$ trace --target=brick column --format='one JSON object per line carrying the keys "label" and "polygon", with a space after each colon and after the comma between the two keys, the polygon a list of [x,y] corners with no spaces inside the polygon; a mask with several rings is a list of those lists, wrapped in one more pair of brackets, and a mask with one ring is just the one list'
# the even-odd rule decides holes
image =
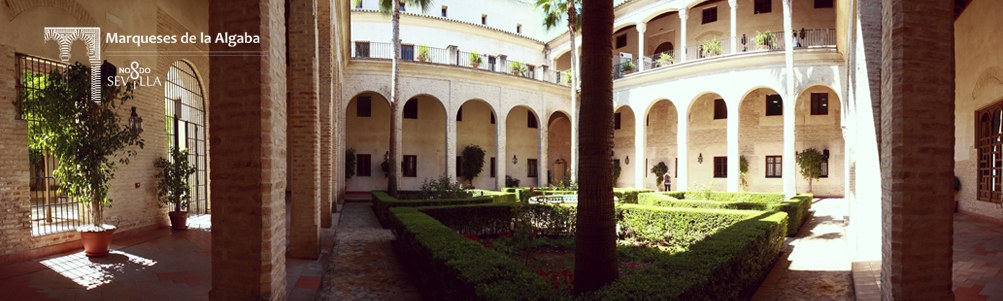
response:
{"label": "brick column", "polygon": [[687,144],[688,142],[688,105],[679,106],[678,112],[677,125],[677,152],[678,164],[676,172],[678,173],[677,178],[672,183],[673,190],[678,191],[685,191],[687,187],[688,172],[687,174],[688,158]]}
{"label": "brick column", "polygon": [[727,105],[727,128],[726,132],[727,140],[726,146],[727,152],[727,192],[738,192],[740,189],[740,165],[739,144],[738,140],[739,132],[740,99],[734,98],[739,100],[738,102],[733,102]]}
{"label": "brick column", "polygon": [[[680,52],[675,55],[675,59],[679,62],[685,62],[687,59],[687,29],[688,9],[684,8],[678,12],[680,20]],[[681,188],[678,190],[682,190]]]}
{"label": "brick column", "polygon": [[292,192],[290,222],[291,232],[290,236],[291,244],[289,252],[292,257],[316,259],[319,254],[320,202],[321,197],[320,182],[321,171],[320,144],[320,124],[319,113],[317,23],[316,6],[314,1],[297,1],[289,3],[288,38],[289,60],[288,64],[289,122],[290,186]]}
{"label": "brick column", "polygon": [[322,227],[331,227],[332,221],[332,203],[335,196],[335,161],[335,154],[333,117],[334,107],[334,74],[334,66],[332,46],[333,40],[332,23],[333,17],[333,11],[331,7],[331,0],[317,0],[318,45],[319,91],[321,139],[320,153],[321,157],[320,216]]}
{"label": "brick column", "polygon": [[[212,288],[209,294],[211,300],[284,300],[286,295],[285,250],[285,203],[284,198],[286,166],[286,82],[284,1],[275,0],[209,1],[209,32],[247,33],[260,36],[260,44],[244,44],[231,48],[224,44],[212,43],[210,50],[210,78],[214,88],[210,90],[210,121],[212,201]],[[262,53],[242,56],[215,56],[225,51],[258,51]]]}
{"label": "brick column", "polygon": [[954,27],[953,2],[936,0],[885,0],[882,9],[881,140],[882,209],[883,223],[881,290],[883,300],[953,300],[952,286],[953,194],[955,127],[954,119],[955,109]]}
{"label": "brick column", "polygon": [[646,135],[646,110],[640,108],[635,111],[635,127],[634,139],[635,152],[633,162],[635,162],[634,166],[635,180],[635,188],[644,188],[645,177],[646,173],[645,165]]}
{"label": "brick column", "polygon": [[505,186],[505,179],[507,162],[509,162],[506,156],[506,114],[497,113],[496,116],[496,151],[497,155],[496,160],[496,176],[497,188],[500,192]]}
{"label": "brick column", "polygon": [[785,57],[785,61],[786,69],[784,94],[782,98],[783,110],[783,130],[784,146],[782,160],[783,190],[785,197],[789,198],[793,196],[797,193],[796,183],[799,175],[796,170],[795,161],[795,137],[794,133],[796,105],[796,94],[794,83],[793,46],[791,0],[781,0],[783,8]]}
{"label": "brick column", "polygon": [[549,167],[548,157],[549,139],[548,133],[549,129],[549,120],[547,120],[545,114],[542,114],[538,119],[538,126],[539,124],[538,133],[538,171],[537,178],[538,182],[537,187],[545,187],[549,184],[547,178]]}
{"label": "brick column", "polygon": [[446,124],[445,129],[446,133],[446,137],[445,141],[446,145],[446,162],[446,170],[445,174],[452,180],[457,181],[461,180],[457,178],[462,175],[456,173],[456,157],[458,156],[456,143],[457,139],[457,134],[456,111],[448,110],[449,104],[448,100],[445,104],[447,108],[446,117]]}

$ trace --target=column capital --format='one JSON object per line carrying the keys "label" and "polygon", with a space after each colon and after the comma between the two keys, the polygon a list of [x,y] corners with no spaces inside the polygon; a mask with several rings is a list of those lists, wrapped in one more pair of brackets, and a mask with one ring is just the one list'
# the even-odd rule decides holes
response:
{"label": "column capital", "polygon": [[734,9],[738,7],[738,1],[736,0],[728,0],[728,3],[731,8]]}
{"label": "column capital", "polygon": [[678,13],[681,20],[686,21],[688,18],[688,9],[682,9],[684,10],[679,10]]}
{"label": "column capital", "polygon": [[642,22],[638,22],[635,27],[638,32],[643,34],[646,30],[646,23]]}

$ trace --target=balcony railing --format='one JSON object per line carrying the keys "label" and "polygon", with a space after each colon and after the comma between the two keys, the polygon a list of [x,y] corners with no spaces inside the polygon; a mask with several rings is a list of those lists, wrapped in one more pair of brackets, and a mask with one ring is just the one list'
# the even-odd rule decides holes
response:
{"label": "balcony railing", "polygon": [[[495,56],[461,51],[454,47],[440,48],[417,45],[401,45],[401,60],[440,65],[444,65],[475,69],[483,71],[502,73],[520,77],[559,84],[568,85],[563,73],[546,69],[519,61],[509,60],[503,56]],[[359,59],[393,59],[393,43],[355,41],[352,45],[352,57]]]}
{"label": "balcony railing", "polygon": [[[785,34],[781,31],[766,32],[768,38],[763,38],[766,42],[761,45],[755,39],[756,33],[742,35],[737,38],[736,54],[731,54],[730,40],[719,40],[720,46],[720,55],[713,47],[707,48],[705,44],[688,46],[685,52],[686,62],[697,61],[721,55],[738,55],[746,53],[757,53],[767,51],[783,51],[785,47]],[[617,57],[613,58],[613,74],[615,80],[639,71],[638,66],[642,66],[641,71],[656,69],[680,63],[680,55],[671,51],[667,51],[668,57],[660,61],[661,53],[648,57],[628,59]],[[836,34],[835,29],[806,29],[796,30],[792,39],[795,44],[793,49],[834,48],[836,44]]]}

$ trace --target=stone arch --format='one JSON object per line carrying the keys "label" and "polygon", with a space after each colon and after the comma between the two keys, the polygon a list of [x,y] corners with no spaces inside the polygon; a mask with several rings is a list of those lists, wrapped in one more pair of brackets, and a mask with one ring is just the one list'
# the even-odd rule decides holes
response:
{"label": "stone arch", "polygon": [[996,66],[992,66],[982,71],[976,81],[971,93],[971,96],[973,100],[978,98],[983,91],[993,86],[1003,86],[1003,68]]}
{"label": "stone arch", "polygon": [[[380,92],[366,90],[358,93],[346,100],[343,114],[337,118],[344,118],[344,141],[346,150],[350,149],[355,152],[357,161],[356,168],[356,175],[345,180],[346,190],[358,192],[387,189],[387,180],[382,169],[382,163],[389,150],[390,128],[389,124],[391,116],[389,100]],[[369,116],[361,115],[358,107],[359,103],[358,99],[363,96],[370,97]],[[368,172],[363,171],[358,168],[368,167]],[[359,162],[368,159],[368,162]],[[345,166],[338,166],[339,169]]]}
{"label": "stone arch", "polygon": [[469,183],[474,187],[481,189],[496,189],[496,175],[490,175],[492,161],[497,164],[498,138],[497,114],[494,107],[488,102],[482,99],[475,98],[463,101],[452,115],[455,121],[455,145],[457,161],[456,174],[457,180],[468,183],[462,176],[461,165],[464,161],[463,152],[468,145],[475,145],[481,148],[485,152],[482,172]]}
{"label": "stone arch", "polygon": [[[845,161],[845,143],[842,133],[842,105],[836,90],[826,84],[814,84],[799,92],[795,103],[794,144],[795,150],[799,152],[809,148],[814,148],[828,155],[823,166],[823,177],[810,184],[812,192],[820,196],[839,196],[844,193]],[[813,113],[813,94],[826,94],[825,102],[820,102],[820,106],[825,108]],[[798,173],[797,178],[797,187],[809,188],[809,182]]]}
{"label": "stone arch", "polygon": [[547,152],[547,157],[549,162],[544,162],[548,167],[548,184],[556,184],[565,179],[570,177],[571,149],[571,122],[570,115],[563,111],[558,110],[551,113],[547,120],[547,133],[548,137]]}
{"label": "stone arch", "polygon": [[[704,92],[697,95],[691,102],[687,110],[686,119],[687,126],[686,141],[687,152],[686,157],[678,159],[687,161],[686,168],[687,181],[686,188],[695,189],[706,186],[717,191],[726,191],[727,179],[714,174],[714,157],[727,156],[727,119],[716,119],[714,113],[716,99],[724,99],[722,94],[714,92]],[[729,103],[725,102],[726,108]]]}
{"label": "stone arch", "polygon": [[[739,101],[739,105],[737,109],[738,125],[738,145],[739,155],[746,158],[748,165],[748,171],[745,179],[747,184],[744,188],[749,191],[764,192],[775,192],[782,191],[783,187],[782,177],[774,177],[775,173],[768,173],[767,168],[768,156],[784,156],[784,115],[766,116],[766,103],[767,95],[780,94],[782,106],[794,105],[794,101],[787,100],[778,90],[768,87],[759,86],[748,90]],[[793,160],[793,158],[784,158],[780,160]]]}
{"label": "stone arch", "polygon": [[662,190],[662,187],[656,187],[655,175],[650,173],[651,168],[660,162],[664,162],[670,171],[671,183],[675,182],[675,178],[678,174],[677,168],[678,148],[678,123],[680,115],[678,106],[669,99],[662,99],[652,101],[646,109],[644,117],[645,134],[644,138],[645,156],[644,169],[645,178],[643,184],[645,188]]}
{"label": "stone arch", "polygon": [[[532,186],[538,184],[541,177],[546,177],[546,174],[540,174],[544,170],[539,168],[541,164],[530,164],[530,159],[539,160],[541,153],[541,136],[543,135],[541,123],[546,121],[540,119],[540,115],[533,107],[526,105],[515,105],[508,110],[505,115],[505,158],[499,158],[498,164],[506,164],[505,175],[499,174],[498,177],[510,176],[519,180],[521,186]],[[529,118],[536,119],[535,128],[530,126]]]}
{"label": "stone arch", "polygon": [[[636,111],[630,105],[624,104],[616,107],[614,111],[614,127],[613,131],[614,137],[614,148],[613,158],[614,162],[619,161],[621,169],[619,176],[614,183],[616,187],[633,187],[635,183],[634,164],[643,164],[643,162],[638,162],[640,158],[636,158],[636,139],[635,135],[637,126],[643,126],[636,117]],[[619,116],[619,121],[618,123],[615,116]]]}

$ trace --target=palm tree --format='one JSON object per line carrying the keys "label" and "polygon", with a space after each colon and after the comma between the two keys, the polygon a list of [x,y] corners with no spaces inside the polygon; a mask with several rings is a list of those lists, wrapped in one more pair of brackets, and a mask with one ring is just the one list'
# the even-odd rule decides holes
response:
{"label": "palm tree", "polygon": [[[401,5],[405,5],[418,6],[424,13],[431,5],[431,0],[402,0],[398,1],[388,0],[379,0],[380,13],[392,15],[392,25],[393,47],[391,88],[390,101],[391,116],[390,121],[390,140],[388,164],[388,193],[397,197],[398,185],[398,172],[399,166],[396,160],[400,151],[396,145],[397,135],[396,131],[397,125],[396,113],[398,112],[399,100],[399,61],[401,57],[400,24],[400,17]],[[356,4],[362,0],[355,0]]]}
{"label": "palm tree", "polygon": [[576,43],[576,36],[581,24],[579,21],[581,16],[581,0],[537,0],[536,6],[542,10],[544,15],[543,24],[546,29],[551,29],[559,25],[562,19],[566,17],[566,24],[568,28],[570,48],[571,73],[570,71],[571,80],[570,84],[571,92],[572,116],[573,120],[577,120],[578,76],[579,67]]}
{"label": "palm tree", "polygon": [[618,276],[616,249],[615,217],[612,191],[613,187],[611,151],[613,134],[612,69],[609,59],[612,54],[612,35],[613,11],[612,0],[584,0],[583,15],[589,22],[583,22],[583,47],[582,64],[587,70],[582,71],[582,103],[579,124],[580,161],[579,196],[576,237],[574,290],[576,294],[593,291],[615,280]]}

